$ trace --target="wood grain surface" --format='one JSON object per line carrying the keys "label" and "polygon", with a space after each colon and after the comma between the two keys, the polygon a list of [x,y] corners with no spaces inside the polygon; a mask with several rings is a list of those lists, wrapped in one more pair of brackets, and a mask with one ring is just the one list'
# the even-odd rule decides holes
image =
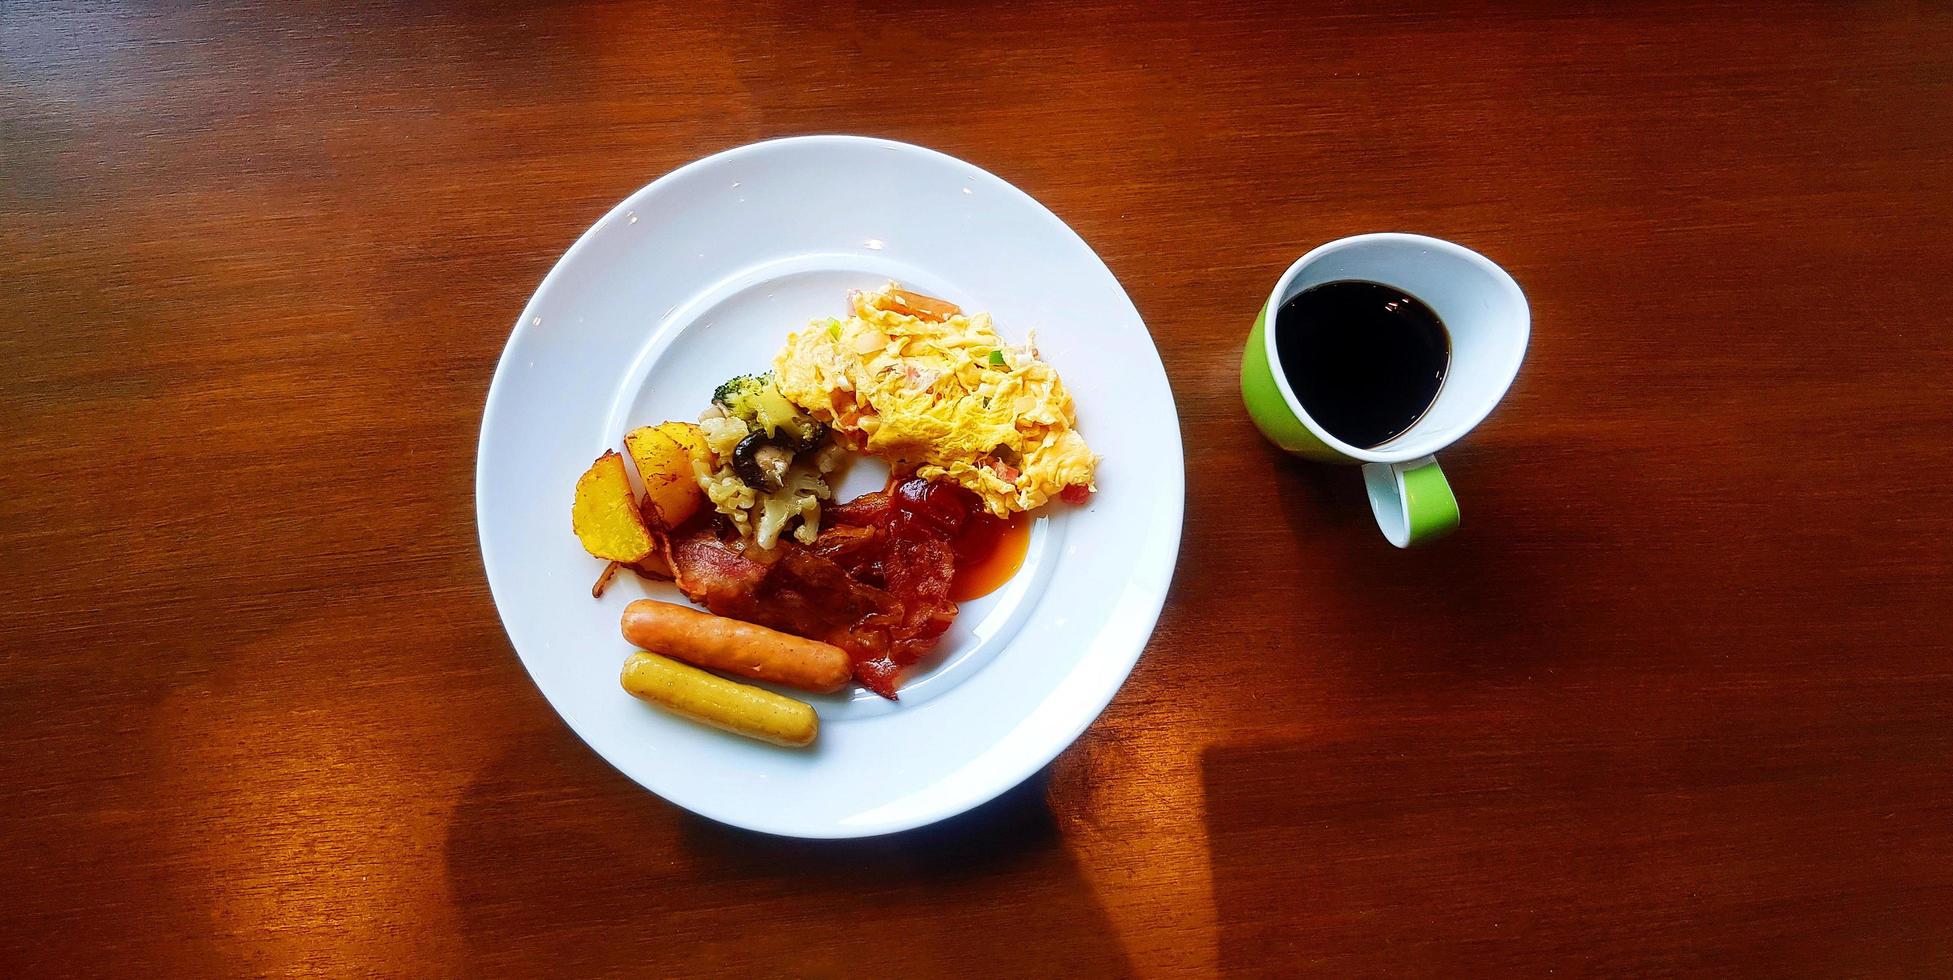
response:
{"label": "wood grain surface", "polygon": [[[914,3],[831,5],[5,4],[0,23],[0,974],[41,975],[799,976],[1566,975],[1946,976],[1953,973],[1953,406],[1953,10],[1942,4]],[[761,838],[690,817],[631,784],[579,743],[530,684],[496,620],[476,548],[472,458],[489,377],[517,311],[564,248],[615,201],[678,164],[756,139],[822,131],[892,136],[985,166],[1050,206],[1097,250],[1134,298],[1164,357],[1181,413],[1189,489],[1185,539],[1169,605],[1145,657],[1100,721],[1042,775],[969,816],[894,838],[830,845]],[[1452,540],[1399,554],[1377,536],[1354,472],[1288,461],[1256,436],[1237,397],[1238,355],[1255,306],[1288,261],[1329,238],[1383,229],[1453,238],[1508,266],[1536,315],[1530,356],[1506,404],[1444,459],[1467,522]]]}

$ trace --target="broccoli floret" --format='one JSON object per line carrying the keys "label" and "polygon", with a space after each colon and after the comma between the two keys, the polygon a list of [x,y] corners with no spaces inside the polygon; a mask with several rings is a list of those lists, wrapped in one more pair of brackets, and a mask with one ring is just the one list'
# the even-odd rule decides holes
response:
{"label": "broccoli floret", "polygon": [[763,432],[769,439],[797,453],[814,447],[826,436],[826,426],[787,400],[776,388],[772,371],[761,374],[735,377],[720,385],[712,400],[730,416],[741,419],[757,432]]}
{"label": "broccoli floret", "polygon": [[803,412],[784,421],[777,430],[777,436],[788,445],[796,454],[815,448],[824,440],[828,433],[827,426]]}
{"label": "broccoli floret", "polygon": [[712,400],[730,416],[737,417],[751,425],[758,421],[761,395],[773,388],[772,371],[761,374],[743,375],[732,378],[723,383],[715,390]]}

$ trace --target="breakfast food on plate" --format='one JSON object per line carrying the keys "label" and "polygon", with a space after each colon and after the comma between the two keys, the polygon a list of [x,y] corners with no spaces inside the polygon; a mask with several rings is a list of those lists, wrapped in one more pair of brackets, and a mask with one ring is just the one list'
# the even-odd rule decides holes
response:
{"label": "breakfast food on plate", "polygon": [[[1056,498],[1077,505],[1094,493],[1095,458],[1076,429],[1073,403],[1060,378],[1031,345],[1008,345],[987,317],[892,285],[878,291],[851,294],[849,319],[827,318],[789,336],[769,372],[736,377],[718,385],[697,423],[669,422],[633,429],[624,442],[644,486],[642,500],[634,497],[621,455],[607,451],[577,483],[572,525],[588,552],[608,561],[592,592],[600,596],[620,566],[666,581],[707,612],[649,599],[629,603],[620,624],[626,640],[646,650],[627,662],[622,683],[635,696],[713,725],[782,744],[807,745],[818,724],[808,705],[696,669],[825,693],[853,681],[893,701],[902,673],[930,653],[956,616],[959,601],[979,597],[1009,578],[1025,555],[1029,513]],[[852,450],[884,458],[893,473],[886,488],[837,504],[828,481]]]}
{"label": "breakfast food on plate", "polygon": [[591,593],[593,598],[600,598],[618,571],[623,567],[623,563],[612,559],[607,563],[592,587]]}
{"label": "breakfast food on plate", "polygon": [[616,451],[605,451],[577,481],[572,511],[572,526],[583,546],[593,556],[618,562],[635,562],[652,553],[653,541],[633,496],[622,458]]}
{"label": "breakfast food on plate", "polygon": [[705,438],[699,426],[681,422],[668,422],[655,426],[644,426],[625,434],[624,441],[645,485],[645,517],[658,527],[672,528],[684,523],[704,502],[705,494],[695,475],[694,460],[703,460],[707,455]]}
{"label": "breakfast food on plate", "polygon": [[852,316],[819,320],[790,336],[774,361],[779,393],[817,418],[828,422],[853,444],[927,480],[945,479],[976,493],[988,511],[998,516],[1032,510],[1061,494],[1078,503],[1092,490],[1096,460],[1075,427],[1074,404],[1055,370],[1039,358],[1034,345],[1007,345],[994,330],[987,314],[966,315],[952,305],[891,286],[851,296]]}
{"label": "breakfast food on plate", "polygon": [[654,654],[640,651],[627,658],[619,679],[625,690],[634,696],[704,724],[782,746],[798,747],[810,744],[818,733],[818,717],[810,705],[768,691],[733,681]]}
{"label": "breakfast food on plate", "polygon": [[820,693],[836,691],[850,681],[851,667],[847,654],[832,645],[670,603],[644,599],[630,602],[621,618],[622,635],[635,646],[656,651],[695,666],[709,668],[744,678],[778,683]]}
{"label": "breakfast food on plate", "polygon": [[756,541],[761,548],[772,548],[790,523],[797,524],[792,536],[802,544],[811,544],[819,532],[820,502],[832,496],[824,476],[839,466],[843,450],[829,440],[828,428],[784,399],[776,388],[770,374],[736,377],[720,385],[698,425],[706,450],[718,463],[698,473],[698,483],[719,513],[729,517],[742,536]]}
{"label": "breakfast food on plate", "polygon": [[954,619],[957,607],[949,597],[958,561],[957,541],[972,527],[991,518],[978,513],[975,497],[952,484],[909,478],[892,487],[828,509],[830,524],[811,547],[784,540],[772,551],[762,551],[707,526],[693,526],[668,540],[674,582],[686,597],[717,614],[824,641],[848,652],[856,681],[878,694],[894,700],[899,673],[927,653]]}

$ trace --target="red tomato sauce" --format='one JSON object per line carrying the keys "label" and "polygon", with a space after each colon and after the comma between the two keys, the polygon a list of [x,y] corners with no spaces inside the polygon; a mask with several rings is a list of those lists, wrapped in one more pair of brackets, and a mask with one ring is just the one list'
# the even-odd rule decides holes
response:
{"label": "red tomato sauce", "polygon": [[1020,569],[1027,553],[1031,519],[1020,513],[1007,521],[982,513],[969,519],[953,543],[957,558],[955,572],[948,597],[953,601],[967,601],[989,594],[1002,586]]}
{"label": "red tomato sauce", "polygon": [[895,533],[919,533],[940,535],[948,540],[955,554],[955,571],[948,597],[951,601],[966,601],[987,595],[1003,585],[1020,569],[1028,550],[1030,519],[1020,514],[1006,520],[982,512],[977,497],[955,484],[909,479],[892,481],[892,503],[907,519],[896,522]]}

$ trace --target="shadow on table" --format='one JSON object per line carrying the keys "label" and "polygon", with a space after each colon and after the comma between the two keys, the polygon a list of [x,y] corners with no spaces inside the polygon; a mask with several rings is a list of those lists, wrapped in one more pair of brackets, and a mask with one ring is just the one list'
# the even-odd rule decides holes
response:
{"label": "shadow on table", "polygon": [[1042,772],[976,811],[915,831],[862,841],[803,841],[739,831],[689,814],[640,789],[566,736],[516,748],[480,774],[450,820],[447,859],[449,882],[475,971],[498,972],[539,967],[566,974],[627,970],[658,975],[909,976],[991,974],[1123,975],[1131,972],[1102,908],[1061,842],[1045,800],[1048,775]]}

